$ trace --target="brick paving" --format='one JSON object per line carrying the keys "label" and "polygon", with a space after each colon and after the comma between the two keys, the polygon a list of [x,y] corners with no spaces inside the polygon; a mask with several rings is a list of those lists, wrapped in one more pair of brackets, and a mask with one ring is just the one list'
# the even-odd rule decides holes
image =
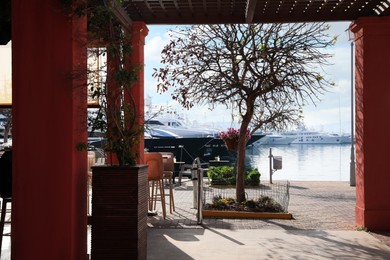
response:
{"label": "brick paving", "polygon": [[[355,187],[350,187],[348,182],[316,182],[292,181],[290,184],[290,202],[288,210],[293,216],[294,220],[258,219],[231,219],[211,218],[203,219],[203,226],[213,228],[242,229],[262,229],[317,230],[353,230],[355,219]],[[158,216],[148,217],[148,223],[149,227],[158,228],[197,228],[196,211],[193,207],[193,194],[191,181],[186,181],[180,186],[176,185],[174,191],[176,211],[172,214],[168,213],[165,221],[161,216],[161,212],[159,209]]]}
{"label": "brick paving", "polygon": [[[293,216],[293,220],[273,219],[239,219],[217,218],[204,218],[201,226],[197,224],[196,211],[193,206],[193,198],[192,181],[184,179],[184,181],[180,187],[177,183],[174,189],[175,203],[176,211],[171,215],[167,204],[167,217],[164,221],[160,208],[157,216],[148,217],[148,224],[149,228],[159,228],[180,229],[187,228],[198,229],[210,228],[240,230],[250,229],[287,230],[307,231],[314,230],[330,230],[351,231],[356,229],[355,218],[356,188],[350,186],[348,182],[342,182],[320,181],[316,182],[310,181],[290,181],[290,201],[288,210]],[[390,231],[369,233],[390,247]]]}

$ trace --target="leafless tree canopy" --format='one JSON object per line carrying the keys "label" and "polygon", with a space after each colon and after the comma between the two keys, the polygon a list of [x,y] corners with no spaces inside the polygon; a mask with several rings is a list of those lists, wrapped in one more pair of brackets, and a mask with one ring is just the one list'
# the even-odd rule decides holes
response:
{"label": "leafless tree canopy", "polygon": [[195,104],[208,104],[211,108],[217,104],[237,107],[241,117],[249,113],[253,114],[252,123],[253,130],[266,125],[270,128],[280,128],[295,122],[299,119],[302,106],[307,102],[313,102],[318,100],[321,93],[327,89],[332,83],[323,76],[323,66],[328,64],[327,60],[331,55],[324,52],[326,48],[334,45],[336,39],[327,35],[328,26],[320,23],[310,24],[261,24],[239,25],[202,25],[182,28],[171,33],[172,41],[162,50],[162,62],[166,66],[154,72],[154,76],[159,79],[158,90],[163,92],[170,88],[175,90],[172,97],[185,107],[190,108]]}
{"label": "leafless tree canopy", "polygon": [[201,25],[184,28],[172,34],[171,42],[162,50],[162,62],[166,66],[154,72],[154,76],[159,79],[158,90],[163,92],[171,88],[173,89],[172,97],[185,107],[190,108],[195,104],[208,104],[211,108],[218,104],[222,104],[233,107],[239,114],[241,122],[238,144],[236,195],[239,202],[245,200],[244,182],[246,133],[250,125],[252,132],[260,128],[279,129],[300,122],[302,106],[309,102],[316,102],[322,93],[328,89],[332,84],[324,75],[323,66],[328,64],[327,60],[331,55],[326,53],[326,48],[334,45],[336,39],[329,37],[326,32],[329,26],[317,23],[315,24],[260,24],[238,25]]}

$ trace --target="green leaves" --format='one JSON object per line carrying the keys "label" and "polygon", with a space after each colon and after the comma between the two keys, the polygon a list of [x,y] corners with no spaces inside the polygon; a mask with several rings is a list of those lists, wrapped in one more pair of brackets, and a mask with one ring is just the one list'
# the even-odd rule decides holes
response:
{"label": "green leaves", "polygon": [[[99,0],[92,0],[87,3],[89,3],[88,22],[89,42],[96,45],[88,51],[95,51],[95,58],[97,66],[90,69],[88,78],[91,97],[99,100],[99,109],[89,120],[89,125],[93,130],[98,130],[104,133],[105,141],[105,151],[116,155],[120,165],[125,165],[134,166],[139,155],[137,150],[143,131],[143,116],[137,112],[137,106],[130,90],[133,85],[138,79],[138,72],[143,64],[133,64],[130,59],[132,50],[131,41],[125,33],[123,29],[113,15],[110,6]],[[118,5],[123,1],[117,0]]]}
{"label": "green leaves", "polygon": [[126,86],[130,86],[137,80],[138,80],[137,74],[133,71],[125,70],[126,69],[121,69],[115,73],[115,80],[118,84],[128,87]]}
{"label": "green leaves", "polygon": [[[211,180],[211,184],[214,185],[236,185],[236,175],[235,170],[233,166],[210,166],[208,172],[207,172],[209,180]],[[260,174],[259,172],[256,168],[246,172],[245,180],[245,184],[247,185],[254,186],[258,186],[260,183]]]}

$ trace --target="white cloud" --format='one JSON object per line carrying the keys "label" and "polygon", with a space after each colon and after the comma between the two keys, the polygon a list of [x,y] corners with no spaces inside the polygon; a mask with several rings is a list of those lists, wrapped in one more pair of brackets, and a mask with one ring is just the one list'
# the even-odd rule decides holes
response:
{"label": "white cloud", "polygon": [[343,106],[341,107],[328,108],[316,110],[310,110],[305,112],[305,117],[304,121],[306,126],[310,129],[314,129],[339,133],[340,132],[350,132],[350,106]]}
{"label": "white cloud", "polygon": [[349,27],[349,22],[342,23],[332,23],[331,33],[339,36],[336,46],[332,50],[334,57],[329,61],[332,65],[327,67],[326,70],[329,78],[335,83],[335,87],[321,97],[321,101],[315,105],[307,105],[304,110],[304,121],[307,126],[319,130],[324,130],[338,132],[340,131],[345,132],[350,132],[351,114],[351,48],[345,30]]}
{"label": "white cloud", "polygon": [[[161,52],[164,46],[169,43],[169,36],[167,32],[165,30],[165,32],[155,36],[152,36],[149,40],[148,38],[145,44],[145,60],[149,61],[150,62],[155,62],[159,63],[161,59]],[[149,64],[148,62],[147,65]]]}

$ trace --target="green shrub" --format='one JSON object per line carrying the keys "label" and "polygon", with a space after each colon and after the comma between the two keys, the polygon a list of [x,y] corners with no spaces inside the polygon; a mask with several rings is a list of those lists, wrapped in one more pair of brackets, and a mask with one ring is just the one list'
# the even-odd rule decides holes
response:
{"label": "green shrub", "polygon": [[[211,166],[208,170],[208,172],[207,172],[209,180],[211,180],[211,184],[216,185],[227,185],[231,184],[234,185],[235,183],[235,178],[234,167],[230,166]],[[232,184],[233,179],[234,179],[234,183]]]}
{"label": "green shrub", "polygon": [[[236,177],[235,170],[233,166],[211,166],[208,170],[207,174],[209,179],[210,180],[212,185],[236,185]],[[245,185],[255,186],[258,186],[260,183],[260,177],[261,175],[257,169],[258,168],[256,168],[246,172],[245,181],[244,179]]]}
{"label": "green shrub", "polygon": [[266,196],[261,196],[257,199],[252,199],[241,202],[241,203],[237,202],[235,198],[227,197],[229,198],[222,197],[221,195],[213,196],[212,203],[206,203],[203,209],[210,210],[230,210],[235,211],[258,212],[284,212],[283,207],[277,202],[273,198]]}
{"label": "green shrub", "polygon": [[254,186],[258,186],[260,183],[260,174],[257,168],[255,168],[248,172],[247,172],[245,180],[245,184],[247,185]]}

